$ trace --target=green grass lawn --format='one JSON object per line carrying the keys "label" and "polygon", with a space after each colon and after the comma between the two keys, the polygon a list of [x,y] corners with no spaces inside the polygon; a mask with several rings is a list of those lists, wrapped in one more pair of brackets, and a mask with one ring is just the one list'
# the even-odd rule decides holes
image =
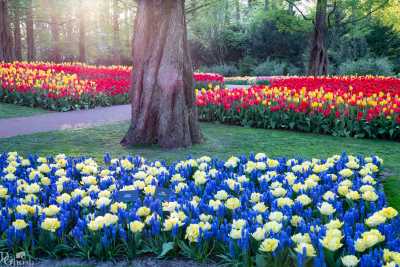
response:
{"label": "green grass lawn", "polygon": [[33,108],[15,105],[12,104],[0,103],[0,119],[7,118],[18,117],[22,117],[31,116],[47,112],[47,111],[44,110],[39,108]]}
{"label": "green grass lawn", "polygon": [[190,155],[196,157],[204,155],[217,156],[222,159],[226,159],[231,155],[247,154],[251,152],[263,152],[272,157],[282,156],[291,157],[299,156],[307,158],[323,158],[346,151],[350,154],[377,155],[384,159],[385,172],[389,174],[384,180],[385,190],[390,204],[400,210],[400,143],[391,141],[346,138],[286,131],[257,129],[206,123],[202,123],[202,129],[205,139],[204,143],[188,149],[163,150],[155,146],[140,146],[128,149],[124,148],[119,145],[120,140],[127,130],[128,124],[122,123],[113,125],[103,126],[94,128],[35,134],[4,139],[0,139],[0,151],[17,151],[23,154],[36,153],[42,155],[48,155],[62,153],[69,155],[82,155],[91,156],[101,160],[105,152],[109,152],[115,157],[129,154],[140,155],[152,160],[161,159],[172,161],[182,159]]}

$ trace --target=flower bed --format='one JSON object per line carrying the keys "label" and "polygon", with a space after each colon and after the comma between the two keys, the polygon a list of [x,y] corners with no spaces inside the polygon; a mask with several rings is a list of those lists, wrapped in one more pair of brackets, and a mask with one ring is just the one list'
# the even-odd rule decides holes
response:
{"label": "flower bed", "polygon": [[198,260],[214,260],[231,265],[251,266],[311,266],[393,266],[400,263],[400,219],[396,210],[387,206],[384,194],[381,190],[379,175],[383,161],[377,157],[355,157],[344,154],[322,160],[314,159],[310,161],[301,159],[269,158],[264,154],[236,157],[223,161],[205,156],[198,159],[189,159],[169,165],[159,161],[149,162],[140,157],[128,157],[112,160],[109,155],[105,155],[105,165],[101,166],[92,159],[83,157],[72,158],[61,155],[46,158],[34,156],[23,158],[15,153],[3,153],[0,157],[0,251],[12,253],[23,251],[30,257],[64,257],[69,256],[102,259],[120,259],[152,254],[160,257],[181,256]]}
{"label": "flower bed", "polygon": [[[397,80],[392,84],[382,77],[380,81],[382,88],[378,87],[366,86],[364,91],[359,83],[355,82],[355,88],[339,87],[338,83],[327,83],[322,87],[308,89],[301,84],[292,88],[284,86],[278,87],[255,86],[248,89],[224,89],[205,91],[198,91],[197,100],[201,120],[228,123],[254,127],[276,129],[274,128],[297,130],[307,132],[321,133],[339,136],[352,136],[362,138],[380,138],[400,140],[400,84],[397,88]],[[290,83],[292,79],[284,79],[281,83]]]}
{"label": "flower bed", "polygon": [[[89,108],[97,106],[106,106],[118,104],[124,104],[129,102],[128,91],[129,93],[131,74],[131,68],[122,66],[100,67],[73,63],[55,64],[42,62],[34,63],[15,62],[13,63],[4,63],[0,64],[0,101],[34,107],[37,106],[47,109],[61,111],[66,111],[74,109]],[[194,73],[195,86],[198,88],[220,86],[224,83],[221,75],[209,73]]]}
{"label": "flower bed", "polygon": [[223,87],[224,83],[224,78],[223,76],[219,74],[209,73],[195,73],[194,75],[195,83],[194,87],[199,89],[204,88],[213,88],[217,86],[219,87]]}
{"label": "flower bed", "polygon": [[283,76],[271,79],[271,87],[287,87],[296,90],[300,90],[304,87],[310,90],[317,90],[323,87],[325,91],[338,92],[347,92],[353,94],[357,94],[361,93],[365,95],[370,95],[383,93],[385,94],[389,93],[392,95],[400,95],[400,79],[393,77],[367,76],[356,76],[310,77]]}

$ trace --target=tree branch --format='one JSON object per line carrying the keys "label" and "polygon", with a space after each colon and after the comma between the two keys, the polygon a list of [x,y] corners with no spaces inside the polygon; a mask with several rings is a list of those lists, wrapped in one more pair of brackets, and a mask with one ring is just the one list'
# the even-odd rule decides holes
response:
{"label": "tree branch", "polygon": [[338,1],[334,0],[333,4],[333,8],[332,9],[328,14],[327,18],[328,24],[328,28],[332,27],[331,26],[331,15],[334,14],[335,10],[336,12],[337,6],[337,2]]}
{"label": "tree branch", "polygon": [[295,3],[294,1],[290,0],[285,0],[285,1],[293,6],[300,14],[303,18],[303,19],[311,21],[312,21],[314,20],[310,18],[305,15],[301,10]]}
{"label": "tree branch", "polygon": [[217,3],[219,1],[215,0],[211,0],[201,5],[195,6],[196,7],[186,8],[185,10],[186,14],[190,14],[194,13],[194,12],[206,7],[210,6]]}
{"label": "tree branch", "polygon": [[385,0],[383,3],[376,8],[368,12],[365,16],[355,19],[351,19],[347,21],[340,23],[334,26],[336,27],[345,25],[350,24],[357,22],[358,22],[365,19],[374,13],[382,8],[388,4],[390,0]]}

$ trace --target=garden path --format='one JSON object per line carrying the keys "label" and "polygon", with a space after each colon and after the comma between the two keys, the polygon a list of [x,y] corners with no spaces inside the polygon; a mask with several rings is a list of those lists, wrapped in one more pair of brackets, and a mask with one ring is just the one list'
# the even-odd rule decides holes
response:
{"label": "garden path", "polygon": [[[29,117],[21,117],[0,119],[0,138],[4,138],[22,135],[26,135],[35,133],[71,129],[88,128],[100,125],[114,123],[129,120],[131,115],[131,109],[130,105],[116,105],[118,106],[104,107],[100,107],[88,110],[82,110],[66,112],[51,112]],[[240,85],[228,85],[225,87],[229,89],[234,88],[247,88],[250,86]]]}
{"label": "garden path", "polygon": [[27,117],[23,117],[4,119],[0,119],[0,138],[12,137],[12,136],[32,134],[33,133],[53,131],[69,129],[86,128],[106,124],[129,120],[131,115],[131,109],[130,105],[116,105],[118,106],[106,107],[100,107],[88,110],[82,110],[66,112],[51,112],[39,115]]}
{"label": "garden path", "polygon": [[230,89],[244,88],[248,89],[247,88],[251,87],[251,85],[232,85],[228,84],[230,85],[225,85],[225,88]]}

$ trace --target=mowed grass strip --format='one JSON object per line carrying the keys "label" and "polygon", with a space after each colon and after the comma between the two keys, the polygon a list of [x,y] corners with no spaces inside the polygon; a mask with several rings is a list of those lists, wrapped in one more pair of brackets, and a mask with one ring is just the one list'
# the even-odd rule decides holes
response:
{"label": "mowed grass strip", "polygon": [[0,103],[0,119],[12,118],[17,117],[25,117],[32,116],[44,113],[48,112],[50,112],[40,108],[33,108],[4,103]]}

